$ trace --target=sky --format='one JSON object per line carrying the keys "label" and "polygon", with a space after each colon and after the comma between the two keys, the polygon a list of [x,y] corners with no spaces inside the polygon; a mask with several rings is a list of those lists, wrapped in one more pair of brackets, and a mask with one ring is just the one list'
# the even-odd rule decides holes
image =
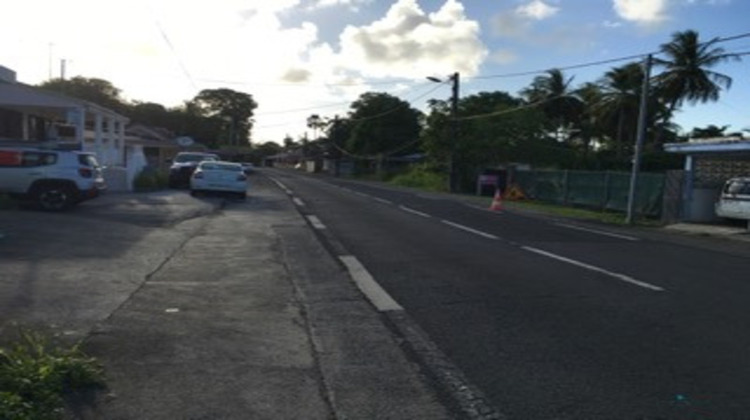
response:
{"label": "sky", "polygon": [[[307,117],[314,114],[324,117],[345,116],[351,102],[367,91],[385,92],[398,97],[423,110],[427,99],[448,99],[451,94],[449,75],[459,72],[461,97],[485,91],[504,91],[516,96],[535,76],[551,68],[562,68],[574,86],[598,80],[607,70],[655,52],[677,31],[696,30],[702,40],[749,34],[750,2],[743,0],[211,0],[23,0],[4,8],[0,33],[0,64],[15,71],[20,82],[36,84],[61,75],[63,59],[66,77],[79,76],[109,80],[127,100],[159,103],[171,108],[193,98],[202,89],[228,88],[251,94],[257,103],[252,142],[281,141],[286,137],[315,136],[306,126]],[[750,129],[750,54],[742,62],[726,63],[714,69],[733,78],[732,86],[716,103],[685,106],[674,120],[686,131],[711,124],[729,127],[728,132]],[[727,52],[750,53],[750,36],[720,43]],[[445,80],[443,84],[430,82],[427,76]]]}

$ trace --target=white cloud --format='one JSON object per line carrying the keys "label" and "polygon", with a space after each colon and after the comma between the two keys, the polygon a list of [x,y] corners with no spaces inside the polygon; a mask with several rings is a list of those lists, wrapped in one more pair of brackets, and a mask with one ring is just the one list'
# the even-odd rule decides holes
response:
{"label": "white cloud", "polygon": [[537,20],[543,20],[555,15],[559,11],[558,7],[551,6],[545,3],[541,0],[534,0],[527,4],[520,6],[516,9],[516,13],[520,16]]}
{"label": "white cloud", "polygon": [[638,23],[648,24],[661,22],[666,18],[665,14],[668,4],[668,0],[614,0],[613,6],[615,11],[621,18]]}
{"label": "white cloud", "polygon": [[309,8],[313,10],[318,9],[337,6],[345,6],[349,8],[354,11],[359,11],[361,6],[372,3],[374,0],[316,0]]}
{"label": "white cloud", "polygon": [[493,62],[503,65],[512,63],[518,61],[519,57],[515,51],[508,49],[500,49],[494,52],[493,52],[490,58]]}
{"label": "white cloud", "polygon": [[467,19],[462,5],[455,0],[449,0],[435,13],[426,14],[419,6],[415,0],[398,0],[389,10],[384,18],[362,27],[347,26],[340,37],[341,48],[340,65],[348,69],[360,72],[366,75],[378,77],[403,77],[421,79],[426,75],[447,74],[458,71],[467,75],[476,74],[480,65],[487,55],[487,50],[479,36],[479,24],[475,21]]}

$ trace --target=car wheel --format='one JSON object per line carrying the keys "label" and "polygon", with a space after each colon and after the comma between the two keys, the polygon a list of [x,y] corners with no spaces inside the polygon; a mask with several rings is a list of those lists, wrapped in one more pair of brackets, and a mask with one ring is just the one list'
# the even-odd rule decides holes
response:
{"label": "car wheel", "polygon": [[190,193],[190,195],[194,197],[198,196],[199,192],[196,190],[192,190],[191,188]]}
{"label": "car wheel", "polygon": [[247,198],[247,194],[244,192],[240,192],[242,193],[237,193],[237,198],[241,200],[245,200]]}
{"label": "car wheel", "polygon": [[32,196],[34,201],[39,208],[45,211],[62,211],[68,209],[76,203],[75,191],[70,187],[66,185],[59,185],[51,184],[49,185],[41,185],[34,188],[32,192]]}

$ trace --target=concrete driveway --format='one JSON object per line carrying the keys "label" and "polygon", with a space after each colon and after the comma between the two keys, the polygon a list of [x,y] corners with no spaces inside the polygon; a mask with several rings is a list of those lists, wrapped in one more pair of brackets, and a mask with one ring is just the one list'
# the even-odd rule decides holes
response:
{"label": "concrete driveway", "polygon": [[214,212],[223,206],[222,198],[196,199],[183,191],[164,191],[144,194],[109,194],[82,204],[68,212],[56,213],[16,209],[0,210],[0,337],[16,323],[45,329],[50,328],[75,337],[82,337],[94,322],[105,318],[142,283],[144,277],[154,270],[205,223],[200,217]]}

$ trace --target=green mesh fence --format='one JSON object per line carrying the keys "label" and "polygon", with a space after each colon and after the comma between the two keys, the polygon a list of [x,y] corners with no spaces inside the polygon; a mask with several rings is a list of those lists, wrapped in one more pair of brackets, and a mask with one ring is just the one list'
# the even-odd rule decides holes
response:
{"label": "green mesh fence", "polygon": [[[512,182],[526,197],[540,201],[573,206],[582,206],[597,209],[626,212],[630,183],[630,173],[622,172],[562,171],[519,171],[514,174]],[[665,178],[664,174],[640,173],[638,179],[635,200],[635,213],[651,216],[660,216]]]}

